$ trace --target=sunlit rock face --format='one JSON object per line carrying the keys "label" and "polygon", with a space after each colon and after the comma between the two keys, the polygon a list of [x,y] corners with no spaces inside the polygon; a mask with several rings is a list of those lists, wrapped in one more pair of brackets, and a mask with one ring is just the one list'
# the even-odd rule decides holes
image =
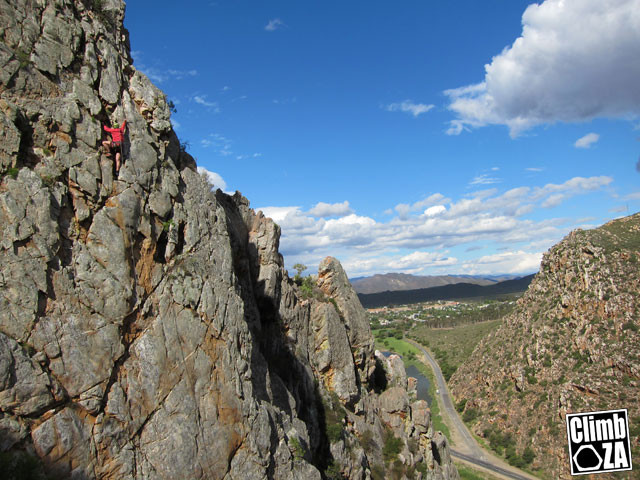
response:
{"label": "sunlit rock face", "polygon": [[[337,259],[324,260],[314,293],[303,292],[288,276],[278,249],[280,230],[274,222],[249,208],[247,199],[212,190],[172,130],[165,95],[131,64],[127,31],[123,28],[124,4],[119,0],[1,1],[0,90],[0,448],[12,469],[27,463],[34,472],[81,479],[310,479],[341,475],[353,479],[372,478],[372,472],[386,471],[382,451],[386,430],[401,439],[396,468],[407,478],[458,479],[445,441],[433,434],[426,405],[393,400],[406,397],[406,386],[386,393],[374,384],[376,364],[367,318]],[[116,173],[113,159],[102,152],[103,126],[128,121],[123,148],[124,166]]]}

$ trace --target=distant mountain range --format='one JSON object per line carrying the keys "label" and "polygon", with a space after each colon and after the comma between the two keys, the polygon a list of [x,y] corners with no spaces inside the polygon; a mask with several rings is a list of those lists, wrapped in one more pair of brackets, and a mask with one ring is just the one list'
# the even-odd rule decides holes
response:
{"label": "distant mountain range", "polygon": [[357,293],[368,294],[390,291],[400,291],[422,289],[462,283],[481,285],[490,285],[519,277],[512,275],[493,275],[483,276],[461,275],[421,276],[399,273],[389,273],[387,274],[378,274],[368,277],[359,277],[350,279],[352,285]]}
{"label": "distant mountain range", "polygon": [[438,300],[458,299],[501,295],[526,291],[534,276],[533,274],[521,278],[513,279],[487,285],[472,284],[468,282],[451,284],[436,287],[398,291],[388,291],[369,294],[357,294],[364,308],[375,308],[383,306],[410,304]]}

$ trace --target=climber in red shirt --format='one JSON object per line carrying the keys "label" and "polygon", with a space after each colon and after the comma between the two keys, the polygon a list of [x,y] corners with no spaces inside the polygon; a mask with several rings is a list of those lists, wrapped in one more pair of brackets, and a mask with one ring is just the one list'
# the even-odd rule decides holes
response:
{"label": "climber in red shirt", "polygon": [[118,128],[118,122],[114,123],[114,128],[110,128],[105,125],[103,127],[105,131],[112,135],[112,141],[106,140],[102,142],[103,145],[109,157],[114,149],[116,150],[115,163],[116,161],[116,173],[119,172],[122,147],[123,136],[126,125],[126,119],[122,125],[122,126]]}

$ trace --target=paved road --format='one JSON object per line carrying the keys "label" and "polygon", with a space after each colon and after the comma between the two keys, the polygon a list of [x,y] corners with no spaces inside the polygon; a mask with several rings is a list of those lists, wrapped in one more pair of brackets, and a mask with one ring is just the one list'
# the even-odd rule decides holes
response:
{"label": "paved road", "polygon": [[460,418],[452,403],[445,380],[439,366],[426,349],[417,343],[409,339],[405,339],[421,351],[429,362],[435,374],[437,386],[439,392],[441,408],[445,410],[447,414],[462,437],[468,452],[475,458],[479,460],[486,461],[487,459],[484,453],[480,448],[471,434]]}
{"label": "paved road", "polygon": [[435,360],[424,347],[413,341],[405,338],[406,341],[410,343],[422,352],[434,371],[437,385],[439,391],[440,405],[449,417],[462,438],[464,446],[468,453],[464,453],[451,449],[452,456],[462,459],[479,466],[500,474],[508,478],[519,480],[528,480],[536,478],[524,473],[520,474],[514,471],[504,468],[496,463],[493,458],[489,457],[480,447],[460,418],[452,403],[446,383],[439,366]]}
{"label": "paved road", "polygon": [[469,455],[464,454],[453,449],[449,449],[453,458],[457,458],[486,469],[497,473],[505,477],[517,480],[530,480],[531,477],[521,475],[517,473],[500,467],[487,461],[480,460],[476,458]]}

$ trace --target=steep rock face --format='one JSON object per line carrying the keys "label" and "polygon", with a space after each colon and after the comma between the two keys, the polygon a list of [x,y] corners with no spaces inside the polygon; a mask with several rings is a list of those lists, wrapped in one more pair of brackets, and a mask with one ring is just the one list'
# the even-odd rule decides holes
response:
{"label": "steep rock face", "polygon": [[565,413],[628,408],[632,433],[632,456],[636,462],[640,454],[640,334],[638,293],[640,289],[640,213],[588,231],[574,231],[545,254],[540,271],[519,303],[515,312],[507,318],[501,328],[480,343],[469,360],[453,375],[450,385],[457,400],[467,399],[466,409],[479,409],[479,420],[472,429],[481,436],[490,437],[492,431],[510,435],[520,454],[527,446],[537,454],[532,466],[549,478],[570,478],[566,447]]}
{"label": "steep rock face", "polygon": [[[364,313],[337,260],[323,261],[317,295],[307,299],[287,274],[278,247],[279,227],[251,209],[246,199],[217,192],[196,172],[194,160],[183,151],[171,127],[165,96],[132,66],[121,0],[85,1],[0,0],[0,126],[0,450],[6,471],[28,468],[57,477],[116,479],[370,478],[386,469],[398,478],[458,479],[444,440],[433,433],[425,404],[405,401],[406,391],[384,392],[384,377],[372,351],[373,340]],[[126,119],[129,127],[124,143],[125,163],[117,175],[112,160],[99,152],[103,125]],[[394,458],[383,464],[382,447],[391,434],[401,441]]]}

